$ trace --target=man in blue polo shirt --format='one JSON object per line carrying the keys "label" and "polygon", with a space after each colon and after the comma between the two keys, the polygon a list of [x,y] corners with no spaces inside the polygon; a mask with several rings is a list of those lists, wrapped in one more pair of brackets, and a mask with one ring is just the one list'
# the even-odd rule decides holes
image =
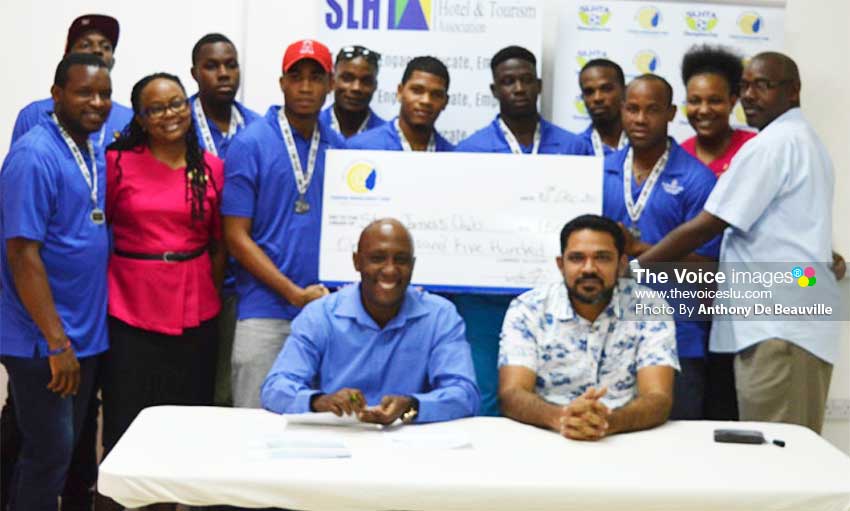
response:
{"label": "man in blue polo shirt", "polygon": [[352,45],[341,48],[336,57],[334,69],[334,103],[320,113],[319,122],[332,129],[346,139],[384,124],[385,120],[376,115],[370,107],[370,103],[377,88],[377,76],[379,68],[380,54],[360,45]]}
{"label": "man in blue polo shirt", "polygon": [[10,496],[10,509],[56,511],[73,451],[93,393],[98,356],[107,349],[106,320],[106,272],[109,244],[104,212],[105,162],[102,150],[96,149],[88,136],[100,130],[110,111],[111,82],[108,69],[101,59],[92,55],[70,54],[57,66],[52,91],[54,105],[50,121],[35,126],[13,146],[0,171],[0,255],[3,264],[0,285],[0,359],[8,374],[22,440]]}
{"label": "man in blue polo shirt", "polygon": [[[455,151],[464,152],[510,153],[518,154],[559,154],[592,155],[592,148],[582,138],[548,122],[540,116],[536,106],[542,83],[537,73],[535,56],[523,47],[509,46],[498,51],[490,62],[494,82],[490,85],[491,91],[500,102],[500,112],[491,123],[458,144]],[[467,337],[472,347],[477,376],[482,395],[481,415],[499,415],[498,394],[498,371],[497,367],[498,345],[504,314],[515,295],[495,295],[455,294],[451,297],[467,325]]]}
{"label": "man in blue polo shirt", "polygon": [[260,386],[290,331],[290,322],[307,303],[328,293],[325,287],[318,283],[318,261],[325,155],[327,148],[343,148],[344,140],[318,122],[318,115],[330,88],[331,56],[325,45],[313,40],[301,40],[289,46],[284,54],[280,84],[284,97],[284,107],[271,106],[263,120],[250,124],[231,144],[225,164],[225,180],[221,210],[224,217],[224,232],[229,251],[239,263],[236,274],[238,301],[237,321],[232,358],[233,406],[258,408]]}
{"label": "man in blue polo shirt", "polygon": [[591,118],[591,123],[581,135],[592,145],[595,155],[604,156],[621,149],[627,144],[627,137],[622,125],[621,110],[625,88],[625,78],[621,67],[616,63],[607,59],[594,59],[587,62],[582,68],[579,74],[579,83],[582,96],[587,112]]}
{"label": "man in blue polo shirt", "polygon": [[443,298],[409,287],[415,261],[412,238],[406,228],[395,219],[380,219],[369,224],[362,232],[353,258],[355,269],[361,274],[361,282],[309,304],[293,323],[292,333],[263,384],[262,399],[265,408],[280,413],[330,412],[337,415],[354,414],[362,421],[389,425],[400,418],[406,423],[444,421],[473,415],[478,407],[479,399],[469,347],[464,337],[464,324],[452,305]]}
{"label": "man in blue polo shirt", "polygon": [[[91,53],[101,58],[111,71],[114,64],[114,51],[117,45],[119,33],[119,25],[116,19],[106,15],[90,14],[77,17],[69,27],[66,43],[65,54],[76,53]],[[91,133],[90,137],[97,148],[104,148],[110,144],[131,120],[133,115],[133,110],[114,101],[106,122],[95,132]],[[48,120],[53,109],[53,98],[47,98],[30,103],[19,112],[14,125],[11,143],[13,144],[34,126]]]}
{"label": "man in blue polo shirt", "polygon": [[[671,86],[660,76],[647,74],[636,78],[627,86],[622,114],[624,128],[629,138],[628,147],[606,157],[603,190],[603,215],[623,224],[635,240],[631,245],[639,245],[639,251],[646,250],[678,226],[699,214],[717,179],[709,169],[682,149],[667,133],[669,123],[676,115]],[[710,326],[710,322],[688,321],[687,317],[679,313],[681,301],[669,296],[668,301],[675,310],[677,349],[682,370],[675,376],[674,399],[671,419],[702,419],[703,403],[705,384],[705,354]],[[719,256],[720,238],[716,237],[682,260],[697,263],[713,263]],[[649,287],[661,288],[648,283]]]}
{"label": "man in blue polo shirt", "polygon": [[240,84],[240,69],[236,48],[227,36],[217,33],[210,33],[199,39],[193,48],[191,73],[198,86],[198,92],[189,99],[198,139],[205,149],[222,159],[226,157],[228,147],[236,134],[261,116],[235,100]]}
{"label": "man in blue polo shirt", "polygon": [[407,65],[397,91],[397,95],[400,105],[399,116],[380,126],[349,139],[347,145],[348,149],[362,149],[404,151],[425,151],[432,152],[452,151],[454,146],[437,132],[435,124],[440,114],[446,107],[448,103],[449,73],[445,65],[438,59],[428,56],[413,58]]}
{"label": "man in blue polo shirt", "polygon": [[[261,119],[260,115],[247,108],[235,99],[240,83],[240,69],[236,48],[226,36],[218,33],[210,33],[200,38],[193,47],[191,73],[198,86],[198,93],[189,99],[198,140],[206,150],[224,160],[234,136],[252,122]],[[234,270],[235,260],[230,256],[226,269],[222,293],[222,309],[218,317],[219,331],[214,403],[225,405],[232,403],[230,384],[231,367],[230,362],[235,328],[236,308],[236,295]]]}

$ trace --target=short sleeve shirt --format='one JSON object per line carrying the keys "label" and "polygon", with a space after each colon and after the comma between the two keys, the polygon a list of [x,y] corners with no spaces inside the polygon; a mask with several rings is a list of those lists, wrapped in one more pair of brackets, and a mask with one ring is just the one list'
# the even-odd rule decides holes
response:
{"label": "short sleeve shirt", "polygon": [[[46,356],[48,346],[39,329],[23,305],[17,292],[7,256],[6,241],[13,238],[23,238],[41,242],[40,256],[43,262],[57,313],[78,357],[92,356],[105,351],[108,346],[106,327],[107,297],[106,271],[109,252],[109,237],[106,224],[95,224],[90,217],[93,207],[89,188],[70,151],[52,120],[33,127],[13,145],[0,170],[0,252],[2,258],[2,282],[0,292],[0,354],[22,357]],[[102,211],[105,206],[105,165],[102,151],[96,150],[98,190],[97,204]],[[81,150],[87,165],[92,168],[87,150]]]}
{"label": "short sleeve shirt", "polygon": [[[657,243],[671,231],[699,214],[716,182],[714,175],[707,167],[683,150],[674,140],[670,139],[670,153],[667,163],[649,196],[647,203],[637,223],[643,241],[652,244]],[[606,157],[603,181],[603,215],[627,226],[634,224],[628,213],[624,197],[623,168],[629,146]],[[679,315],[679,300],[671,299],[670,303],[676,310],[678,348],[680,357],[695,358],[704,356],[710,326],[707,322],[685,321],[686,317]],[[717,237],[695,251],[699,254],[716,260],[719,256],[721,237]],[[645,182],[638,186],[632,177],[632,200],[637,202]],[[651,285],[657,289],[662,289],[661,285]]]}
{"label": "short sleeve shirt", "polygon": [[[319,116],[319,122],[329,129],[333,130],[342,137],[345,138],[339,131],[333,129],[333,110],[334,106],[333,104],[322,110]],[[380,117],[370,108],[364,132],[380,126],[386,123],[384,119]],[[360,133],[355,133],[352,137],[348,137],[349,139],[359,134]]]}
{"label": "short sleeve shirt", "polygon": [[[403,147],[395,126],[395,118],[375,128],[350,138],[345,145],[349,149],[402,151]],[[434,132],[435,142],[435,148],[437,152],[448,152],[454,150],[454,146],[435,130]]]}
{"label": "short sleeve shirt", "polygon": [[[244,125],[241,129],[237,127],[236,133],[222,133],[217,124],[208,117],[205,120],[216,148],[219,158],[225,159],[230,143],[235,137],[237,133],[252,123],[262,118],[260,115],[238,102],[234,101],[234,105],[240,113],[244,121]],[[208,151],[210,150],[205,144],[195,111],[195,100],[198,95],[196,94],[189,99],[196,132],[200,145]]]}
{"label": "short sleeve shirt", "polygon": [[[540,123],[540,142],[538,154],[593,155],[592,147],[582,138],[559,127],[541,118]],[[459,152],[506,153],[511,153],[511,149],[500,126],[499,115],[487,126],[479,130],[458,144],[455,150]],[[532,153],[533,146],[520,146],[524,153]]]}
{"label": "short sleeve shirt", "polygon": [[[590,387],[607,387],[607,393],[601,400],[610,408],[622,407],[637,396],[637,372],[646,366],[668,366],[679,370],[675,339],[675,327],[672,321],[659,315],[655,321],[623,320],[625,310],[634,310],[637,300],[633,287],[639,287],[629,280],[621,279],[610,304],[593,323],[576,314],[571,306],[565,284],[558,282],[526,292],[512,302],[505,317],[499,348],[498,366],[522,366],[536,372],[536,391],[544,399],[555,404],[566,405],[583,394]],[[660,299],[639,299],[650,305],[664,304]]]}
{"label": "short sleeve shirt", "polygon": [[[254,123],[238,134],[230,146],[225,164],[225,180],[221,211],[223,216],[252,218],[251,237],[283,274],[301,287],[317,283],[325,157],[326,149],[344,147],[344,141],[336,134],[319,123],[320,137],[314,173],[304,198],[311,208],[305,213],[295,213],[295,204],[299,194],[289,157],[278,122],[279,106],[272,106],[262,120]],[[300,310],[257,279],[240,265],[236,269],[236,283],[239,318],[264,318],[293,319]],[[306,171],[310,141],[303,138],[296,129],[291,129],[302,168]]]}
{"label": "short sleeve shirt", "polygon": [[[95,147],[103,150],[116,139],[133,118],[133,110],[113,100],[111,109],[106,121],[100,130],[92,133],[90,137]],[[30,103],[22,109],[17,116],[12,135],[12,144],[37,124],[45,122],[51,122],[50,117],[54,107],[54,103],[52,97]]]}
{"label": "short sleeve shirt", "polygon": [[[832,261],[832,216],[835,185],[833,166],[828,151],[799,108],[793,108],[776,118],[735,155],[728,171],[722,175],[705,204],[705,210],[730,224],[724,233],[720,262],[734,264],[739,271],[765,271],[765,263],[788,262],[788,271],[794,265],[802,263],[821,263],[825,270],[817,272],[817,292],[820,300],[840,303],[838,286],[833,274],[825,268],[825,263]],[[715,321],[711,333],[710,345],[713,351],[738,352],[765,339],[780,338],[792,342],[829,363],[835,363],[839,356],[841,322],[837,321]],[[717,286],[721,291],[728,288],[726,283]],[[796,288],[795,293],[808,290]]]}

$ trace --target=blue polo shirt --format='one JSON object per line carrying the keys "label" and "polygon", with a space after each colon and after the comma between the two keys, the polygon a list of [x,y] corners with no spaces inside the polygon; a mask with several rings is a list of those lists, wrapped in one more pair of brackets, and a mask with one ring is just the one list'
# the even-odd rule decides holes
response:
{"label": "blue polo shirt", "polygon": [[[115,140],[133,118],[133,110],[113,100],[111,110],[101,130],[92,133],[90,137],[96,149],[103,149]],[[19,112],[14,125],[11,143],[13,144],[33,127],[43,122],[51,122],[50,115],[53,111],[54,103],[52,97],[30,103]]]}
{"label": "blue polo shirt", "polygon": [[[347,149],[403,151],[403,149],[399,135],[395,127],[395,118],[373,129],[354,136],[347,140]],[[437,152],[449,152],[454,150],[454,146],[435,130],[435,143]]]}
{"label": "blue polo shirt", "polygon": [[[295,213],[295,203],[299,196],[289,157],[278,122],[279,106],[271,106],[262,120],[253,123],[239,133],[231,143],[225,163],[225,179],[221,209],[221,215],[252,218],[251,237],[285,276],[301,287],[318,283],[319,242],[321,222],[325,153],[328,148],[344,148],[344,142],[337,134],[319,124],[320,138],[315,170],[305,196],[310,208],[306,213]],[[236,267],[236,286],[238,297],[238,319],[262,318],[293,319],[300,310],[258,280],[240,265]],[[310,140],[306,140],[293,127],[292,132],[302,167],[306,173]]]}
{"label": "blue polo shirt", "polygon": [[[543,154],[593,155],[592,145],[576,135],[540,118],[540,128],[541,138],[538,153]],[[457,145],[454,151],[461,152],[506,153],[511,153],[510,147],[499,125],[499,117],[498,114],[490,124],[474,133]],[[533,146],[520,146],[524,153],[532,153]]]}
{"label": "blue polo shirt", "polygon": [[[217,149],[219,158],[224,160],[231,142],[232,142],[236,134],[230,134],[226,138],[218,127],[208,116],[205,120]],[[233,101],[236,107],[244,119],[245,124],[245,128],[237,129],[237,133],[244,129],[253,122],[262,118],[259,114],[249,109],[239,102]],[[197,94],[189,98],[192,114],[192,118],[195,123],[195,128],[201,147],[206,148],[200,128],[195,117],[195,108],[194,104]]]}
{"label": "blue polo shirt", "polygon": [[408,287],[400,311],[381,329],[363,307],[359,285],[353,285],[308,304],[292,325],[292,331],[261,388],[261,400],[265,408],[280,413],[310,413],[310,400],[317,393],[334,393],[346,387],[360,389],[369,406],[378,406],[385,395],[411,395],[419,399],[420,407],[416,421],[421,423],[451,420],[473,415],[478,407],[479,398],[468,345],[464,337],[464,324],[450,303],[443,298]]}
{"label": "blue polo shirt", "polygon": [[[384,119],[376,115],[376,113],[369,107],[369,116],[364,132],[380,126],[386,123]],[[319,122],[333,131],[332,124],[333,108],[333,104],[321,111],[319,117]],[[345,138],[341,133],[337,132],[341,137]],[[358,135],[356,134],[349,138],[356,136]]]}
{"label": "blue polo shirt", "polygon": [[[594,154],[593,149],[592,134],[594,130],[592,122],[580,135],[586,142],[591,148],[591,153]],[[609,146],[603,142],[602,145],[603,151],[605,156],[617,151],[617,148],[613,148]]]}
{"label": "blue polo shirt", "polygon": [[[0,255],[2,259],[2,277],[0,290],[0,354],[21,357],[45,357],[49,348],[40,331],[20,300],[7,259],[6,239],[23,238],[41,242],[40,252],[57,313],[78,357],[93,356],[108,349],[106,325],[107,303],[107,264],[109,253],[109,235],[105,224],[95,225],[90,218],[92,208],[90,190],[69,149],[61,137],[55,123],[45,122],[34,127],[13,145],[0,170]],[[98,172],[98,207],[104,210],[106,174],[104,152],[96,149],[96,161]],[[92,163],[86,149],[83,154],[89,169]]]}
{"label": "blue polo shirt", "polygon": [[[655,245],[672,230],[698,215],[701,211],[716,182],[714,173],[682,148],[670,137],[670,153],[667,163],[656,184],[637,223],[643,241]],[[607,156],[604,165],[603,192],[603,215],[628,226],[632,225],[624,200],[623,167],[629,146]],[[677,347],[679,356],[685,358],[699,358],[704,356],[710,326],[710,322],[684,321],[685,317],[678,314],[680,300],[668,298],[669,304],[675,308]],[[699,255],[718,259],[721,239],[720,235],[696,250]],[[633,201],[637,201],[644,183],[637,185],[633,177],[632,188]],[[648,285],[656,289],[666,289],[659,285]]]}

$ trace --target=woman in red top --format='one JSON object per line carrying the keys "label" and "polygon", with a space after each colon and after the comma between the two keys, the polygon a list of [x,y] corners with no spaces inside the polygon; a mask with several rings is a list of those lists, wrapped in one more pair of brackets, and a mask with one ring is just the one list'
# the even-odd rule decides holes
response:
{"label": "woman in red top", "polygon": [[134,117],[126,130],[107,152],[107,189],[106,212],[114,237],[114,249],[108,269],[110,350],[105,361],[103,388],[105,450],[110,450],[138,413],[145,407],[163,404],[211,404],[217,330],[215,319],[220,309],[219,292],[225,260],[219,207],[223,178],[223,162],[202,150],[199,145],[185,92],[177,76],[161,73],[146,77],[135,85],[131,95]]}
{"label": "woman in red top", "polygon": [[686,109],[689,122],[696,132],[695,136],[683,142],[681,147],[709,167],[717,177],[726,171],[733,157],[746,141],[756,136],[755,132],[733,129],[730,125],[729,118],[738,100],[738,93],[743,67],[740,57],[721,47],[697,46],[684,55],[682,66],[682,77],[687,90]]}

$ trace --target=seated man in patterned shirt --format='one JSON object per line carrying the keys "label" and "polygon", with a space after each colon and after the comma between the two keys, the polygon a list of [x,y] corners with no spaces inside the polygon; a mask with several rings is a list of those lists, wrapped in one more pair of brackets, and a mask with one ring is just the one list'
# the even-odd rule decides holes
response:
{"label": "seated man in patterned shirt", "polygon": [[555,259],[565,281],[528,291],[512,301],[504,320],[499,351],[499,394],[503,414],[515,420],[555,430],[569,439],[598,440],[615,433],[652,428],[666,422],[672,405],[674,370],[678,370],[674,324],[670,315],[658,314],[642,318],[642,312],[667,305],[663,300],[637,297],[633,280],[617,279],[626,266],[623,234],[612,220],[596,215],[582,215],[564,225],[560,238],[562,255]]}

